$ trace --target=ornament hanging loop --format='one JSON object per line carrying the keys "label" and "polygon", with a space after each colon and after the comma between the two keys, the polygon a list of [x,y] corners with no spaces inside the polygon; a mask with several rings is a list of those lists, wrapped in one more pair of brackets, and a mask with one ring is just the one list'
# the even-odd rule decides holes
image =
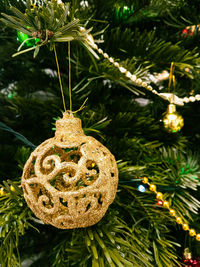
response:
{"label": "ornament hanging loop", "polygon": [[174,104],[175,102],[175,78],[174,71],[175,69],[174,62],[171,62],[170,73],[169,77],[168,92],[170,93],[171,86],[173,83],[173,93],[172,93],[170,98],[169,99],[170,104]]}
{"label": "ornament hanging loop", "polygon": [[63,89],[61,77],[59,64],[56,50],[56,46],[55,45],[53,46],[55,57],[57,67],[58,75],[60,86],[61,93],[63,102],[64,111],[66,111],[66,107],[64,94]]}
{"label": "ornament hanging loop", "polygon": [[173,79],[175,82],[174,69],[175,71],[174,62],[171,62],[170,72],[169,77],[168,92],[170,92],[170,90],[172,82],[173,82],[174,85]]}
{"label": "ornament hanging loop", "polygon": [[72,111],[72,96],[71,81],[71,53],[70,40],[68,43],[68,51],[69,65],[69,95],[70,107],[70,111]]}

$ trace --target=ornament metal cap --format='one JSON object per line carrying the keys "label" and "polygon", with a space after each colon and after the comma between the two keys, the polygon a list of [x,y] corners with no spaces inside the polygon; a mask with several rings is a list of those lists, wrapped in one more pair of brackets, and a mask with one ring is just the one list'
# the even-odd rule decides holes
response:
{"label": "ornament metal cap", "polygon": [[77,118],[75,118],[72,112],[73,111],[67,111],[63,114],[63,118],[56,121],[56,127],[55,138],[63,142],[63,141],[67,140],[68,136],[71,135],[84,135],[84,132],[83,132],[81,119]]}
{"label": "ornament metal cap", "polygon": [[192,255],[190,251],[189,252],[189,248],[185,248],[184,253],[184,258],[187,259],[192,259]]}
{"label": "ornament metal cap", "polygon": [[176,112],[176,106],[173,104],[169,104],[168,107],[168,113],[171,114]]}

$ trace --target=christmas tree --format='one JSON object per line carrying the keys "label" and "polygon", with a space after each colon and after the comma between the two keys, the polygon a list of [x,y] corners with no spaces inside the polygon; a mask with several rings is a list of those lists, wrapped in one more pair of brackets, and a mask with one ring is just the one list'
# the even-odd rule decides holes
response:
{"label": "christmas tree", "polygon": [[[50,0],[1,0],[0,5],[1,18],[0,23],[0,161],[0,261],[1,267],[31,266],[57,267],[68,266],[90,266],[94,267],[113,266],[145,266],[149,267],[196,266],[200,263],[200,230],[198,209],[200,204],[199,189],[200,169],[199,165],[200,129],[199,120],[200,109],[199,104],[200,98],[199,87],[200,83],[199,26],[200,22],[198,1],[141,0],[135,1],[109,0],[105,1],[81,0],[66,1]],[[33,159],[28,170],[29,178],[25,178],[26,172],[24,166],[34,150],[47,139],[52,138],[65,110],[75,110],[74,117],[81,119],[85,135],[93,137],[101,143],[102,153],[109,152],[102,147],[107,147],[115,157],[119,175],[119,181],[116,197],[101,220],[94,224],[95,218],[89,218],[88,227],[75,226],[70,229],[61,229],[48,224],[47,218],[42,219],[29,208],[35,205],[36,198],[31,203],[25,200],[26,188],[22,181],[34,177],[38,159]],[[62,153],[70,154],[73,164],[77,163],[80,149],[66,150],[56,149],[52,144],[53,158],[44,165],[49,166],[60,157],[65,161],[69,161]],[[75,191],[89,187],[91,181],[98,179],[98,168],[91,159],[86,167],[93,175],[76,183]],[[109,177],[108,195],[112,190],[112,177],[118,177],[107,167],[116,165],[110,155],[107,164],[103,159],[105,166],[105,177]],[[52,204],[43,197],[40,204],[47,210]],[[58,186],[54,180],[50,184],[61,191],[64,186],[60,181]],[[64,171],[68,178],[75,176],[67,166]],[[35,194],[47,194],[45,190],[35,187]],[[69,209],[69,204],[60,198],[64,210]],[[98,196],[98,205],[102,205],[103,197],[100,192]],[[91,207],[89,203],[85,212]]]}

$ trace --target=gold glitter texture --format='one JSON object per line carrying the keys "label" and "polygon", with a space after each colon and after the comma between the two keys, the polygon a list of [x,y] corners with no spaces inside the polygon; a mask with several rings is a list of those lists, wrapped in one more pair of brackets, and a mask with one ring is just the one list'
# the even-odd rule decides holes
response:
{"label": "gold glitter texture", "polygon": [[27,203],[35,215],[45,223],[50,224],[58,228],[67,229],[85,227],[93,225],[100,221],[115,198],[118,182],[118,171],[115,159],[108,149],[95,139],[84,134],[81,124],[81,120],[73,116],[72,112],[66,111],[62,119],[56,121],[56,130],[55,137],[47,140],[37,147],[30,157],[25,165],[22,178],[22,186]]}

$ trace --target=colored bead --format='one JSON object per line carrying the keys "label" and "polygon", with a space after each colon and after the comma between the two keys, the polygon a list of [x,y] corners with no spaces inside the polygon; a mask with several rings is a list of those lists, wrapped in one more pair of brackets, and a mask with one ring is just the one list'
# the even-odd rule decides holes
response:
{"label": "colored bead", "polygon": [[199,241],[200,241],[200,234],[197,234],[196,236],[196,240]]}
{"label": "colored bead", "polygon": [[162,200],[158,200],[156,205],[159,206],[163,206],[163,201]]}
{"label": "colored bead", "polygon": [[168,201],[164,201],[163,205],[165,208],[169,208],[169,202]]}
{"label": "colored bead", "polygon": [[176,220],[176,221],[178,224],[182,224],[182,220],[181,217],[177,217]]}
{"label": "colored bead", "polygon": [[161,192],[157,192],[156,197],[157,199],[162,200],[163,198],[163,194]]}
{"label": "colored bead", "polygon": [[184,231],[185,229],[185,231],[189,230],[189,228],[188,224],[183,224],[182,227]]}
{"label": "colored bead", "polygon": [[175,216],[175,210],[171,209],[170,208],[169,212],[171,216]]}
{"label": "colored bead", "polygon": [[139,185],[138,188],[139,191],[143,193],[144,193],[146,189],[145,186],[141,185]]}
{"label": "colored bead", "polygon": [[150,191],[156,192],[154,191],[156,191],[156,185],[152,184],[151,183],[149,187]]}
{"label": "colored bead", "polygon": [[142,182],[145,184],[149,183],[148,182],[148,178],[146,177],[144,177]]}
{"label": "colored bead", "polygon": [[191,236],[195,236],[196,234],[195,230],[194,229],[190,229],[189,232],[190,237]]}

